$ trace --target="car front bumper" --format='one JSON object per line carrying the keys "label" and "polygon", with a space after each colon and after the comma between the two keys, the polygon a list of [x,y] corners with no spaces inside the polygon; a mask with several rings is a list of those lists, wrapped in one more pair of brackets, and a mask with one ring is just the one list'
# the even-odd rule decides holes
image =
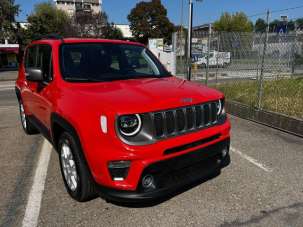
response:
{"label": "car front bumper", "polygon": [[[200,148],[185,154],[168,159],[153,163],[147,166],[143,171],[135,191],[123,190],[119,190],[108,187],[97,185],[97,189],[101,196],[112,201],[123,202],[152,201],[166,197],[176,192],[183,187],[207,178],[217,171],[218,171],[230,164],[229,148],[231,139],[227,138],[226,139],[206,147]],[[142,187],[142,178],[147,175],[152,175],[154,179],[154,183],[155,187],[147,189]],[[224,149],[228,152],[223,155],[222,152]]]}

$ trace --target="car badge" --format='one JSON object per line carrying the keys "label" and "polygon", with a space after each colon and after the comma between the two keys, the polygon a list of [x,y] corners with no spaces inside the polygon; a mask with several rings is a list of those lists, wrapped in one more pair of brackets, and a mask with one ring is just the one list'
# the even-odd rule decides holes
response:
{"label": "car badge", "polygon": [[181,102],[186,103],[190,103],[194,100],[191,98],[183,98],[182,97]]}

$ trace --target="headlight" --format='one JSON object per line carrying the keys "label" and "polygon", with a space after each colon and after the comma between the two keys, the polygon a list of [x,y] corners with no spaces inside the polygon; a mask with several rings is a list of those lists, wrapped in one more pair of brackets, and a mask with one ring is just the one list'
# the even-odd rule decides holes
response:
{"label": "headlight", "polygon": [[217,103],[217,114],[218,116],[221,115],[224,109],[224,104],[222,100],[220,99]]}
{"label": "headlight", "polygon": [[133,115],[128,115],[120,116],[118,120],[118,128],[121,134],[125,136],[130,137],[136,135],[140,130],[142,126],[142,122],[140,116],[137,114]]}
{"label": "headlight", "polygon": [[225,110],[225,101],[224,99],[220,99],[217,103],[217,116],[218,124],[222,124],[226,122],[227,116]]}
{"label": "headlight", "polygon": [[218,101],[217,104],[217,115],[219,116],[225,114],[224,100],[222,99]]}

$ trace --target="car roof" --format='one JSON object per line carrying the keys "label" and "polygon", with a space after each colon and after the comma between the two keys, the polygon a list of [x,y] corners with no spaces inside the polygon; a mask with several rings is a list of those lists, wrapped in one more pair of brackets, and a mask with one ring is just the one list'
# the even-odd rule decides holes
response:
{"label": "car roof", "polygon": [[104,39],[88,38],[64,38],[62,39],[43,39],[35,40],[31,42],[31,45],[38,44],[49,44],[51,45],[57,43],[65,43],[69,44],[80,43],[103,43],[122,44],[129,45],[146,46],[142,44],[141,43],[129,41],[121,40]]}

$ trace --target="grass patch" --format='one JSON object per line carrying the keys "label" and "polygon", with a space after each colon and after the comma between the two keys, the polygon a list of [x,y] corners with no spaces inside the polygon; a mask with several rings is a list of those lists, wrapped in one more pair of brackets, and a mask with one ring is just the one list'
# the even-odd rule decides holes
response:
{"label": "grass patch", "polygon": [[[303,119],[303,78],[296,78],[292,79],[280,79],[268,81],[264,81],[264,89],[262,101],[262,107],[264,110],[268,110],[276,112]],[[240,82],[230,82],[222,84],[217,84],[215,87],[220,90],[225,94],[227,100],[235,101],[243,103],[252,106],[257,106],[258,81],[242,81]]]}

